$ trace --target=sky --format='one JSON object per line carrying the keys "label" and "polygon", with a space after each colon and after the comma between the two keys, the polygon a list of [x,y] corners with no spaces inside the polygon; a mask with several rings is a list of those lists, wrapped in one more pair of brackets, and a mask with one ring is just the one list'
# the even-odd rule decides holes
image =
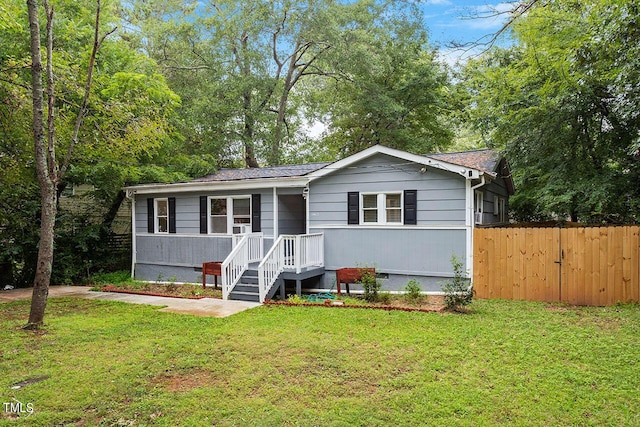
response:
{"label": "sky", "polygon": [[511,9],[511,4],[506,1],[502,2],[486,0],[423,0],[418,3],[424,14],[425,24],[429,31],[431,44],[439,48],[443,60],[452,65],[459,59],[463,60],[474,52],[465,52],[461,49],[454,49],[448,46],[452,41],[461,42],[474,42],[480,40],[488,41],[493,34],[501,28],[507,16],[489,17],[497,11],[503,12]]}

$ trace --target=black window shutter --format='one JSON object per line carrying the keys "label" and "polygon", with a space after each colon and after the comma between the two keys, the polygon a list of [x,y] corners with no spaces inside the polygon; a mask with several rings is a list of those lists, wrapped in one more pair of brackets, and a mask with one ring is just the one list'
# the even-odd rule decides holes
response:
{"label": "black window shutter", "polygon": [[251,220],[252,226],[252,232],[261,232],[261,194],[252,194],[252,200],[251,204],[252,208],[252,216]]}
{"label": "black window shutter", "polygon": [[169,197],[168,200],[169,229],[169,233],[176,233],[176,201],[175,197]]}
{"label": "black window shutter", "polygon": [[147,198],[147,213],[148,229],[148,233],[154,233],[155,229],[155,227],[154,220],[155,222],[154,213],[154,199],[152,198]]}
{"label": "black window shutter", "polygon": [[359,199],[360,197],[358,192],[348,192],[348,224],[359,224]]}
{"label": "black window shutter", "polygon": [[203,234],[207,234],[208,232],[208,226],[207,209],[208,197],[206,196],[200,196],[200,216],[199,214],[200,222],[200,233]]}
{"label": "black window shutter", "polygon": [[417,225],[417,190],[404,190],[404,225]]}

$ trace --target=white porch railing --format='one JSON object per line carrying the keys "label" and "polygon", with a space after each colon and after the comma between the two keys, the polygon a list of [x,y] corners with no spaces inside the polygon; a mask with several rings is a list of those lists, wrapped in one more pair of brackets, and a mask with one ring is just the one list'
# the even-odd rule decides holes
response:
{"label": "white porch railing", "polygon": [[317,234],[297,235],[281,235],[268,252],[260,264],[258,269],[260,302],[264,302],[266,296],[273,286],[281,273],[286,270],[293,270],[300,273],[303,268],[314,266],[324,266],[324,236],[321,232]]}
{"label": "white porch railing", "polygon": [[263,257],[263,237],[262,233],[249,234],[233,235],[233,249],[221,265],[222,289],[223,299],[227,300],[232,290],[238,283],[241,277],[248,267],[249,263],[260,261]]}
{"label": "white porch railing", "polygon": [[248,236],[248,257],[249,255],[248,263],[260,262],[263,258],[264,254],[263,233],[259,233],[237,234],[232,235],[232,248],[235,249],[235,248],[245,235]]}

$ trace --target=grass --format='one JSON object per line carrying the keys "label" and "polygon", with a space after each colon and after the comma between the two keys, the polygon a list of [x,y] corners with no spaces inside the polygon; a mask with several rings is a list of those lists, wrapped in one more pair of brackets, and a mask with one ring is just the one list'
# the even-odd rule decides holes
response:
{"label": "grass", "polygon": [[[33,403],[34,414],[28,418],[8,419],[8,414],[0,414],[0,425],[169,425],[265,425],[584,425],[640,425],[640,307],[632,305],[603,308],[577,308],[537,303],[497,301],[475,301],[471,315],[264,306],[222,319],[163,313],[152,307],[102,301],[60,298],[49,300],[46,331],[38,335],[18,329],[26,320],[28,301],[0,304],[0,401]],[[12,384],[43,375],[50,378],[13,391]]]}

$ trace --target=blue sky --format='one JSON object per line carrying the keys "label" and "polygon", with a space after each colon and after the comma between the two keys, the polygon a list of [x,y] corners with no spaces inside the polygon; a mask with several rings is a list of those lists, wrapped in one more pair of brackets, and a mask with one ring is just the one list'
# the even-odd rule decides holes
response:
{"label": "blue sky", "polygon": [[424,14],[425,24],[429,31],[431,43],[441,51],[441,55],[447,62],[452,63],[457,59],[471,55],[460,50],[453,50],[447,46],[451,41],[464,42],[473,42],[483,38],[487,39],[493,34],[500,29],[504,22],[506,16],[488,17],[496,11],[505,11],[511,9],[511,4],[507,1],[502,2],[485,0],[422,0],[419,4]]}

